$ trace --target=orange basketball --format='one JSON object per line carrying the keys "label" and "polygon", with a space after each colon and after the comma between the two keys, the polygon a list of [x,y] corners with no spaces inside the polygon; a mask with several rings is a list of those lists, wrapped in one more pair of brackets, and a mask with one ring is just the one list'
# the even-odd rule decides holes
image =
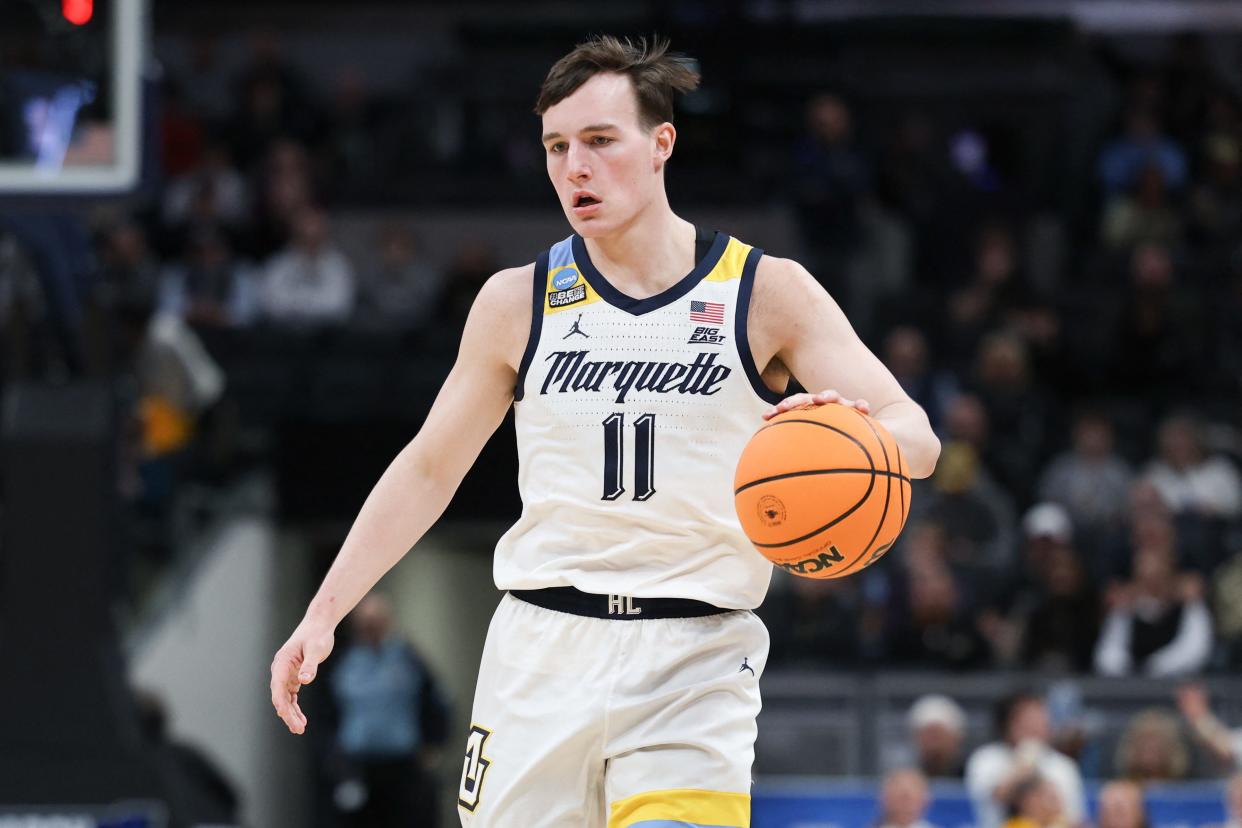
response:
{"label": "orange basketball", "polygon": [[736,510],[743,529],[760,553],[787,571],[811,578],[834,578],[860,571],[887,552],[904,526],[911,504],[911,479],[895,439],[879,422],[855,409],[838,404],[793,409],[771,419],[753,435],[739,458],[734,482]]}

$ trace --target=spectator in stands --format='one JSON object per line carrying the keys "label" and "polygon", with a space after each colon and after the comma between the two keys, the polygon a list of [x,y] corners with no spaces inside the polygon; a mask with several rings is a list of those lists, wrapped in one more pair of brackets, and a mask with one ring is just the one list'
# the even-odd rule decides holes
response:
{"label": "spectator in stands", "polygon": [[1115,331],[1107,338],[1114,349],[1112,377],[1118,393],[1133,395],[1136,389],[1142,389],[1145,399],[1158,402],[1182,399],[1193,389],[1202,370],[1203,326],[1195,296],[1177,283],[1172,255],[1167,246],[1149,243],[1137,246],[1130,258],[1130,282],[1128,290],[1120,303],[1120,314]]}
{"label": "spectator in stands", "polygon": [[200,748],[169,737],[166,706],[158,695],[144,690],[135,690],[135,699],[144,741],[152,753],[174,825],[194,826],[239,824],[239,797],[231,782],[218,766]]}
{"label": "spectator in stands", "polygon": [[1179,212],[1170,203],[1164,176],[1159,166],[1149,165],[1142,170],[1131,192],[1123,197],[1115,198],[1108,204],[1102,221],[1101,236],[1104,243],[1112,248],[1127,249],[1142,243],[1176,244],[1182,237],[1182,220]]}
{"label": "spectator in stands", "polygon": [[1228,819],[1222,828],[1242,828],[1242,772],[1231,776],[1226,786],[1224,800],[1225,808]]}
{"label": "spectator in stands", "polygon": [[205,147],[201,160],[194,168],[170,181],[163,195],[161,219],[165,227],[174,229],[193,224],[207,223],[236,232],[250,216],[251,205],[248,184],[244,176],[234,167],[227,147],[220,143],[210,143]]}
{"label": "spectator in stands", "polygon": [[41,363],[48,316],[46,301],[33,258],[24,251],[14,235],[8,233],[0,219],[0,393],[6,380],[17,377],[38,376],[44,374],[31,363]]}
{"label": "spectator in stands", "polygon": [[1054,458],[1041,475],[1038,494],[1042,500],[1059,504],[1069,512],[1080,539],[1087,548],[1100,547],[1123,531],[1128,512],[1129,494],[1134,475],[1130,465],[1114,451],[1113,424],[1106,414],[1097,410],[1082,410],[1074,419],[1072,448]]}
{"label": "spectator in stands", "polygon": [[100,278],[95,287],[93,299],[98,306],[106,310],[137,301],[149,301],[157,295],[159,282],[159,262],[149,243],[145,230],[135,220],[123,219],[105,231]]}
{"label": "spectator in stands", "polygon": [[846,102],[840,96],[825,93],[814,96],[806,105],[806,135],[795,150],[793,180],[797,182],[794,198],[805,241],[812,247],[817,265],[813,270],[819,280],[841,287],[845,270],[860,241],[862,207],[872,192],[871,166],[854,143],[852,114]]}
{"label": "spectator in stands", "polygon": [[1231,730],[1211,711],[1206,689],[1200,683],[1192,682],[1178,687],[1176,694],[1177,705],[1196,743],[1201,746],[1217,767],[1227,772],[1232,772],[1242,767],[1242,728]]}
{"label": "spectator in stands", "polygon": [[408,228],[396,223],[389,223],[380,228],[377,241],[378,259],[367,264],[360,282],[356,317],[362,327],[380,330],[407,331],[422,327],[435,311],[442,286],[441,274],[422,255],[419,243]]}
{"label": "spectator in stands", "polygon": [[1115,195],[1129,190],[1137,181],[1145,169],[1155,168],[1168,187],[1180,190],[1187,181],[1188,166],[1184,151],[1178,143],[1164,133],[1149,104],[1137,101],[1125,116],[1125,129],[1123,135],[1108,145],[1101,154],[1098,165],[1098,173],[1107,195]]}
{"label": "spectator in stands", "polygon": [[1097,799],[1097,828],[1150,828],[1142,790],[1139,784],[1130,780],[1112,780],[1101,786]]}
{"label": "spectator in stands", "polygon": [[889,134],[880,163],[876,167],[877,191],[884,204],[898,213],[912,224],[918,236],[924,236],[934,223],[939,209],[938,192],[942,188],[945,166],[932,122],[924,115],[912,110],[900,112],[897,125]]}
{"label": "spectator in stands", "polygon": [[912,504],[912,519],[932,521],[944,528],[947,560],[956,572],[971,578],[990,578],[1006,570],[1012,561],[1014,532],[1012,508],[1006,496],[982,473],[978,456],[970,445],[958,442],[947,442],[926,497],[916,497]]}
{"label": "spectator in stands", "polygon": [[916,769],[900,769],[888,773],[883,779],[880,797],[881,814],[876,828],[934,828],[924,818],[930,802],[930,793],[926,778]]}
{"label": "spectator in stands", "polygon": [[1207,518],[1235,519],[1242,515],[1242,478],[1234,465],[1226,457],[1209,454],[1204,443],[1201,425],[1197,419],[1187,414],[1179,414],[1168,418],[1159,426],[1158,455],[1145,469],[1145,477],[1152,482],[1175,513],[1187,512]]}
{"label": "spectator in stands", "polygon": [[1063,673],[1089,671],[1100,622],[1100,609],[1096,591],[1087,578],[1083,563],[1073,544],[1072,526],[1067,511],[1057,503],[1040,503],[1029,510],[1022,521],[1025,537],[1022,578],[1003,595],[993,618],[986,613],[981,619],[999,664],[1008,666],[1018,664],[1029,669]]}
{"label": "spectator in stands", "polygon": [[244,170],[266,153],[271,143],[290,135],[297,140],[307,140],[312,137],[319,122],[318,109],[304,82],[290,62],[285,59],[279,39],[269,32],[252,36],[249,63],[237,81],[234,99],[240,103],[228,128],[235,156]]}
{"label": "spectator in stands", "polygon": [[1131,577],[1135,549],[1145,545],[1168,545],[1177,551],[1180,547],[1175,520],[1168,504],[1149,478],[1138,477],[1130,489],[1129,502],[1128,531],[1099,561],[1100,565],[1097,569],[1098,580],[1102,583],[1112,580],[1126,580]]}
{"label": "spectator in stands", "polygon": [[1150,708],[1137,714],[1128,722],[1121,736],[1114,759],[1115,775],[1143,784],[1181,780],[1186,777],[1190,768],[1190,755],[1179,729],[1177,718],[1170,712],[1160,708]]}
{"label": "spectator in stands", "polygon": [[1236,394],[1242,391],[1242,327],[1236,323],[1242,316],[1242,248],[1237,248],[1230,257],[1229,277],[1213,305],[1214,314],[1213,323],[1212,362],[1216,367],[1216,379],[1211,385],[1227,394]]}
{"label": "spectator in stands", "polygon": [[359,828],[430,828],[438,824],[431,770],[447,734],[447,707],[428,668],[412,647],[395,631],[391,603],[379,593],[372,593],[361,601],[350,617],[353,637],[331,675],[330,686],[339,714],[336,742],[339,776],[334,801],[344,825]]}
{"label": "spectator in stands", "polygon": [[1042,698],[1029,692],[1020,692],[1003,699],[997,706],[995,719],[999,740],[982,746],[972,753],[967,763],[966,783],[980,828],[998,828],[1002,823],[1002,817],[1033,784],[1033,779],[1044,778],[1054,790],[1059,810],[1069,825],[1075,825],[1083,820],[1084,800],[1082,781],[1078,768],[1072,761],[1049,747],[1050,728],[1047,708]]}
{"label": "spectator in stands", "polygon": [[1153,533],[1139,539],[1132,563],[1133,579],[1127,583],[1115,584],[1109,589],[1105,599],[1109,609],[1095,651],[1094,662],[1097,673],[1114,676],[1140,674],[1158,677],[1185,676],[1201,670],[1210,658],[1212,643],[1212,622],[1204,600],[1202,577],[1195,573],[1178,572],[1171,533]]}
{"label": "spectator in stands", "polygon": [[966,716],[961,707],[949,697],[938,694],[928,694],[917,699],[911,707],[907,715],[907,724],[914,749],[917,766],[926,777],[962,779],[964,772],[964,751]]}
{"label": "spectator in stands", "polygon": [[1213,608],[1218,651],[1222,664],[1232,667],[1242,665],[1242,546],[1235,546],[1232,556],[1214,570],[1211,576]]}
{"label": "spectator in stands", "polygon": [[268,263],[264,279],[262,303],[265,315],[278,325],[293,327],[345,324],[354,310],[356,286],[353,267],[342,251],[331,242],[327,215],[321,208],[308,208],[296,216],[293,243]]}
{"label": "spectator in stands", "polygon": [[1035,775],[1020,782],[1014,789],[1013,799],[1008,808],[1003,828],[1070,828],[1063,815],[1060,800],[1055,787],[1043,776]]}
{"label": "spectator in stands", "polygon": [[979,398],[974,394],[964,393],[955,397],[949,405],[945,422],[945,434],[949,441],[961,442],[971,446],[978,457],[986,458],[989,446],[989,424],[987,412]]}
{"label": "spectator in stands", "polygon": [[161,171],[166,178],[182,175],[198,162],[205,142],[205,124],[202,112],[186,105],[185,96],[181,83],[170,73],[163,73],[160,79],[158,115],[159,151],[158,157],[162,166]]}
{"label": "spectator in stands", "polygon": [[258,315],[258,277],[254,270],[235,257],[228,237],[217,231],[207,229],[198,234],[190,241],[184,262],[177,262],[166,267],[161,277],[160,296],[160,310],[175,315],[194,326],[211,327],[237,327],[249,325]]}
{"label": "spectator in stands", "polygon": [[327,182],[335,197],[357,199],[382,184],[385,171],[381,142],[384,137],[382,117],[385,113],[376,98],[365,72],[357,66],[343,66],[336,73],[320,151],[328,168]]}
{"label": "spectator in stands", "polygon": [[780,599],[765,602],[761,611],[772,641],[770,656],[773,663],[854,666],[877,660],[882,646],[883,608],[868,599],[868,581],[877,575],[866,575],[857,579],[838,579],[818,580],[779,573],[772,586]]}
{"label": "spectator in stands", "polygon": [[938,370],[930,364],[927,341],[921,331],[912,326],[899,326],[891,330],[885,340],[884,351],[884,362],[907,394],[924,408],[933,428],[939,432],[943,425],[947,410],[958,391],[958,385],[951,372]]}
{"label": "spectator in stands", "polygon": [[221,123],[229,116],[234,100],[231,72],[219,46],[219,35],[213,32],[200,29],[191,33],[188,48],[181,53],[161,54],[160,58],[170,71],[180,79],[188,105],[203,116],[209,123]]}
{"label": "spectator in stands", "polygon": [[304,145],[289,139],[281,139],[274,142],[265,157],[264,165],[256,171],[257,182],[254,190],[258,197],[257,208],[247,236],[247,252],[256,259],[265,259],[289,243],[298,216],[314,206],[316,192],[309,155]]}
{"label": "spectator in stands", "polygon": [[948,298],[944,337],[949,357],[957,368],[964,371],[975,356],[985,335],[1006,326],[1011,316],[1027,297],[1018,265],[1017,244],[1012,232],[1006,225],[988,224],[979,232],[974,253],[974,269],[967,283]]}
{"label": "spectator in stands", "polygon": [[889,611],[885,625],[885,657],[899,663],[958,669],[982,665],[986,656],[986,647],[975,626],[974,607],[970,594],[960,579],[956,577],[946,558],[944,529],[933,522],[923,522],[907,530],[908,537],[904,547],[904,564],[893,578]]}
{"label": "spectator in stands", "polygon": [[980,345],[974,376],[974,390],[987,410],[989,422],[1004,423],[1006,439],[991,443],[986,463],[1009,493],[1020,503],[1028,502],[1040,461],[1044,455],[1052,411],[1044,390],[1037,385],[1030,371],[1028,348],[1020,338],[1009,333],[999,332],[988,335]]}
{"label": "spectator in stands", "polygon": [[1018,783],[1014,790],[1003,828],[1071,828],[1065,818],[1057,789],[1048,779],[1036,774]]}
{"label": "spectator in stands", "polygon": [[1189,203],[1190,220],[1194,234],[1208,244],[1230,243],[1237,239],[1242,231],[1242,149],[1236,136],[1223,132],[1209,135],[1203,142],[1206,167],[1204,180],[1194,186]]}
{"label": "spectator in stands", "polygon": [[165,517],[186,466],[199,423],[224,394],[225,375],[193,330],[175,315],[157,312],[154,297],[131,297],[113,310],[121,334],[118,354],[121,373],[131,379],[133,388],[133,418],[136,430],[126,459],[132,474],[128,496],[155,517]]}
{"label": "spectator in stands", "polygon": [[441,309],[437,316],[437,321],[454,329],[460,329],[467,317],[471,306],[481,287],[498,268],[491,248],[484,242],[476,240],[463,244],[456,252],[444,278],[444,290],[441,296]]}

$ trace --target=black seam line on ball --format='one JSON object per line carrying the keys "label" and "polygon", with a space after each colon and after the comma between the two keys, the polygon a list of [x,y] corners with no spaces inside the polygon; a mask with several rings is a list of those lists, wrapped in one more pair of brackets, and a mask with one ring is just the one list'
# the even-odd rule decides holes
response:
{"label": "black seam line on ball", "polygon": [[874,470],[862,468],[856,469],[829,469],[807,470],[780,474],[758,479],[735,489],[735,496],[745,490],[761,484],[783,479],[805,476],[841,474],[871,474],[877,476],[896,477],[907,483],[912,485],[911,479],[897,472]]}
{"label": "black seam line on ball", "polygon": [[755,434],[772,427],[795,423],[807,424],[827,429],[844,437],[856,445],[865,456],[870,466],[869,472],[875,473],[876,467],[875,461],[867,447],[851,434],[837,427],[815,420],[799,418],[770,423],[760,428]]}
{"label": "black seam line on ball", "polygon": [[[868,555],[873,547],[886,520],[891,500],[891,478],[886,486],[885,501],[883,510],[878,523],[871,539],[861,553],[843,569],[838,571],[838,575],[846,574]],[[891,470],[891,463],[884,443],[867,417],[860,412],[857,412],[859,416],[872,432],[884,455],[886,469]]]}
{"label": "black seam line on ball", "polygon": [[[899,493],[901,501],[902,517],[903,525],[908,516],[906,509],[905,489],[899,486]],[[898,472],[901,473],[904,469],[903,457],[899,446],[894,439],[896,456],[898,467]]]}

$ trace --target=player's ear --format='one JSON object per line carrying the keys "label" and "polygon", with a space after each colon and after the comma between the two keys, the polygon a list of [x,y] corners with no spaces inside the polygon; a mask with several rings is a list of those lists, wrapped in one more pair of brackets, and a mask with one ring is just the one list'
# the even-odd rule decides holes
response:
{"label": "player's ear", "polygon": [[666,122],[655,128],[654,135],[653,170],[658,173],[671,156],[676,138],[676,130],[672,123]]}

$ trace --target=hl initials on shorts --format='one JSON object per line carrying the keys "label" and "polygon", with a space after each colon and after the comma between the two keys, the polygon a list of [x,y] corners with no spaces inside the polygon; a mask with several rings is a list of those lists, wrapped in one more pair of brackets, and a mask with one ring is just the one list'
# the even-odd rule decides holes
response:
{"label": "hl initials on shorts", "polygon": [[634,605],[632,596],[615,594],[610,594],[608,597],[608,615],[640,615],[642,612],[642,608]]}

